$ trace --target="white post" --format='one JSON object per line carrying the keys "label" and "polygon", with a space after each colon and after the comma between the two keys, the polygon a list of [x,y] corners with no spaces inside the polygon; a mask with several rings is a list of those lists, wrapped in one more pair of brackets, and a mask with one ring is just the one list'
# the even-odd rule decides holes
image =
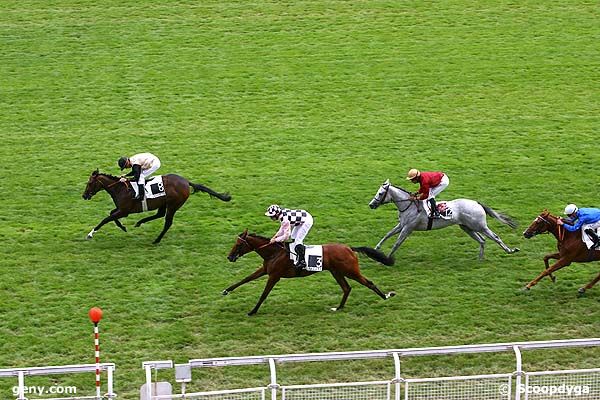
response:
{"label": "white post", "polygon": [[151,367],[150,365],[146,365],[146,384],[147,398],[148,400],[152,400],[152,372]]}
{"label": "white post", "polygon": [[514,351],[516,356],[516,372],[515,370],[516,377],[516,381],[515,400],[520,400],[521,390],[521,380],[523,372],[522,371],[522,358],[521,353],[519,347],[516,345],[512,347]]}
{"label": "white post", "polygon": [[271,399],[273,400],[277,400],[277,394],[276,390],[279,386],[277,383],[276,370],[275,361],[273,358],[269,358],[269,364],[271,376],[271,382],[269,386],[271,390]]}
{"label": "white post", "polygon": [[401,374],[401,370],[400,357],[398,353],[394,351],[393,355],[395,367],[395,380],[394,378],[395,386],[395,400],[400,400],[400,394]]}
{"label": "white post", "polygon": [[17,400],[27,400],[24,394],[25,390],[24,375],[24,371],[18,371],[18,396]]}
{"label": "white post", "polygon": [[107,395],[109,399],[114,398],[115,396],[113,392],[113,372],[114,368],[112,366],[108,366],[107,369],[107,383],[108,391]]}

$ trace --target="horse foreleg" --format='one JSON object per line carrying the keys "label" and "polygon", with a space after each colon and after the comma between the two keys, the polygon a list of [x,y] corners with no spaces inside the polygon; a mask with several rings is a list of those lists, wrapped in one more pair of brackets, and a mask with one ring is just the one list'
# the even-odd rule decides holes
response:
{"label": "horse foreleg", "polygon": [[117,211],[111,212],[111,213],[108,217],[104,218],[98,225],[89,232],[86,238],[89,239],[87,240],[92,239],[94,234],[104,225],[109,222],[113,221],[119,225],[118,219],[127,216],[127,214],[118,209],[115,210]]}
{"label": "horse foreleg", "polygon": [[[560,253],[557,252],[557,253],[548,254],[543,258],[546,269],[550,268],[549,267],[549,265],[548,260],[553,259],[559,259],[560,257]],[[551,279],[553,283],[556,281],[556,277],[552,274],[549,274],[549,278]]]}
{"label": "horse foreleg", "polygon": [[344,276],[338,272],[335,272],[331,269],[330,272],[341,288],[343,292],[343,295],[340,303],[337,308],[331,308],[331,311],[336,311],[340,310],[344,307],[348,297],[351,291],[351,288]]}
{"label": "horse foreleg", "polygon": [[385,235],[384,236],[375,247],[375,250],[379,250],[385,241],[402,230],[402,224],[398,223],[400,224],[397,225]]}
{"label": "horse foreleg", "polygon": [[263,266],[259,267],[256,271],[237,283],[229,287],[222,292],[223,295],[227,295],[238,287],[244,284],[257,279],[265,275],[266,273],[266,268]]}
{"label": "horse foreleg", "polygon": [[480,247],[479,256],[479,260],[483,260],[484,259],[484,255],[485,239],[479,233],[474,231],[468,227],[464,225],[459,225],[461,229],[465,232],[472,238],[479,243]]}
{"label": "horse foreleg", "polygon": [[392,257],[393,255],[410,234],[413,230],[413,228],[411,227],[404,226],[401,230],[399,235],[398,238],[395,243],[392,247],[391,251],[388,256],[388,257]]}
{"label": "horse foreleg", "polygon": [[[125,232],[127,232],[127,230],[125,226],[117,219],[115,220],[114,221],[115,225],[121,229]],[[111,211],[111,214],[118,210],[119,209],[115,209]]]}
{"label": "horse foreleg", "polygon": [[247,314],[250,316],[256,314],[256,313],[261,305],[267,297],[272,289],[275,285],[280,279],[280,277],[271,275],[268,280],[259,300],[255,307]]}
{"label": "horse foreleg", "polygon": [[528,290],[535,285],[544,277],[566,266],[570,265],[571,261],[565,260],[567,259],[560,258],[558,261],[547,269],[546,269],[537,277],[529,283],[526,285],[524,289]]}
{"label": "horse foreleg", "polygon": [[516,247],[513,249],[509,248],[501,239],[500,237],[486,226],[483,230],[482,233],[494,241],[502,248],[503,248],[506,253],[511,254],[520,251],[520,249]]}
{"label": "horse foreleg", "polygon": [[591,289],[599,280],[600,282],[600,274],[597,275],[597,276],[584,287],[579,289],[578,292],[579,292],[579,296],[581,296],[584,294],[586,290]]}
{"label": "horse foreleg", "polygon": [[164,217],[166,213],[166,204],[158,209],[158,211],[156,214],[149,217],[144,218],[138,221],[135,225],[136,228],[140,226],[144,223],[148,222],[152,220]]}

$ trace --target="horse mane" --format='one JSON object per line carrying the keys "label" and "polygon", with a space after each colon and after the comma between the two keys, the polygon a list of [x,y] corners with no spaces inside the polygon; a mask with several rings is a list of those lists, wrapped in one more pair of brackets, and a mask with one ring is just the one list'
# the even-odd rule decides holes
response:
{"label": "horse mane", "polygon": [[408,194],[412,193],[411,192],[401,187],[394,185],[390,183],[390,186],[394,187],[394,188],[402,191]]}
{"label": "horse mane", "polygon": [[102,175],[104,176],[115,180],[119,180],[121,178],[119,177],[105,173],[97,172],[96,176],[97,175]]}
{"label": "horse mane", "polygon": [[267,241],[270,240],[269,238],[259,235],[255,233],[250,233],[246,236],[249,236],[260,239],[267,240]]}

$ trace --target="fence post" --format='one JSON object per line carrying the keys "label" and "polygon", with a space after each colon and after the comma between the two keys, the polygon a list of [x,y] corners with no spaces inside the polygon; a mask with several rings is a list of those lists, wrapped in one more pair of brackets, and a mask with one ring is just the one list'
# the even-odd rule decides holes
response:
{"label": "fence post", "polygon": [[395,386],[395,400],[400,400],[400,395],[401,379],[401,368],[400,357],[398,353],[394,351],[393,355],[395,368],[395,376],[394,380]]}
{"label": "fence post", "polygon": [[24,394],[25,390],[24,375],[24,371],[18,371],[18,396],[17,400],[27,400]]}
{"label": "fence post", "polygon": [[146,386],[147,396],[148,400],[152,400],[152,374],[151,365],[146,365],[145,367],[146,381]]}
{"label": "fence post", "polygon": [[270,382],[269,387],[271,390],[271,399],[273,400],[277,400],[277,394],[276,390],[280,387],[277,383],[276,370],[275,360],[273,358],[269,358],[269,364],[271,379],[271,384]]}
{"label": "fence post", "polygon": [[516,379],[515,400],[520,400],[521,394],[521,381],[523,372],[522,369],[522,357],[521,352],[518,346],[514,344],[513,348],[516,358],[516,372],[515,370]]}
{"label": "fence post", "polygon": [[114,369],[112,366],[108,366],[107,369],[107,383],[108,391],[107,396],[110,400],[111,399],[117,396],[113,393],[113,375]]}

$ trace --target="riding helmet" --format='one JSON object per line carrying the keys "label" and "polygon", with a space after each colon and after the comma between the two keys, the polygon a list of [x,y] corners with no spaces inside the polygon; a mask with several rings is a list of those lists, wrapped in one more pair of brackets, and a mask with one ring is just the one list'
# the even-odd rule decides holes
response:
{"label": "riding helmet", "polygon": [[122,157],[120,157],[118,161],[118,166],[119,166],[121,170],[125,169],[128,158],[124,156]]}

